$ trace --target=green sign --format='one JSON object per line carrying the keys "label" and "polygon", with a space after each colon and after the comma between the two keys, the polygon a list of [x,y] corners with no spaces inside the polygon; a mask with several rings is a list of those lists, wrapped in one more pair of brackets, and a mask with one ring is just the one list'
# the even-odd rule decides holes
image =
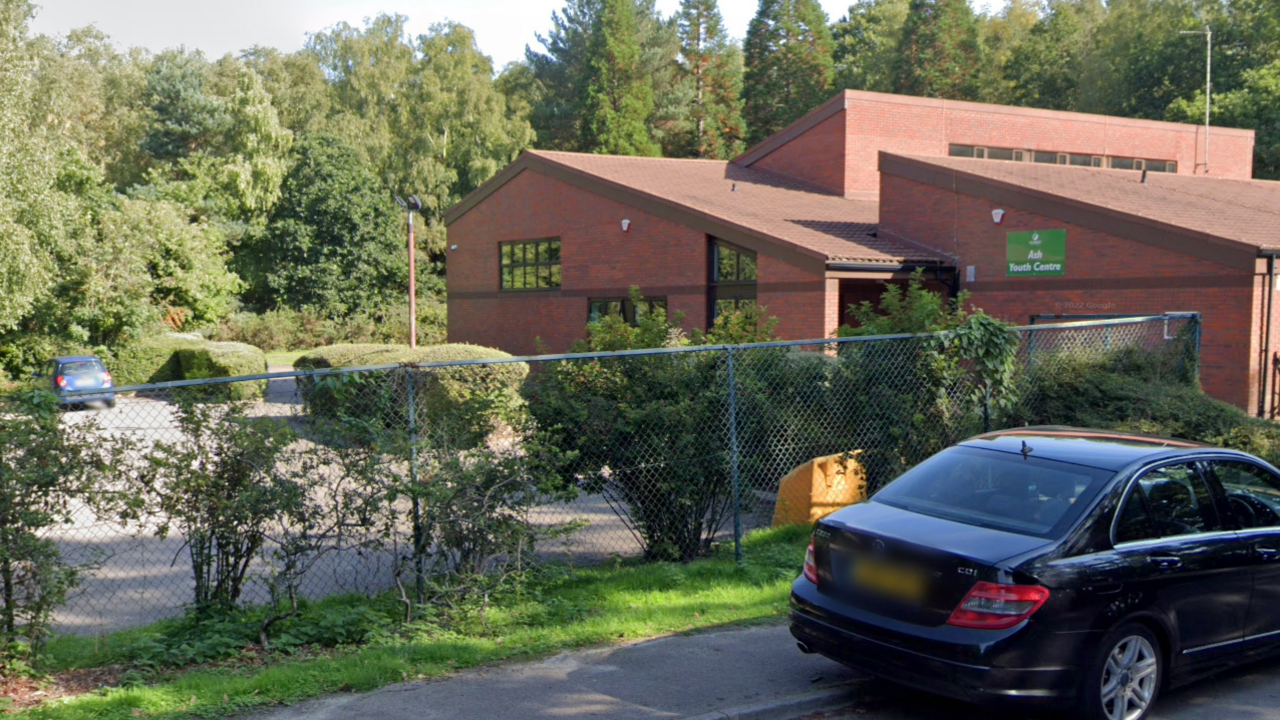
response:
{"label": "green sign", "polygon": [[1061,276],[1064,274],[1065,261],[1066,230],[1044,230],[1007,233],[1007,277]]}

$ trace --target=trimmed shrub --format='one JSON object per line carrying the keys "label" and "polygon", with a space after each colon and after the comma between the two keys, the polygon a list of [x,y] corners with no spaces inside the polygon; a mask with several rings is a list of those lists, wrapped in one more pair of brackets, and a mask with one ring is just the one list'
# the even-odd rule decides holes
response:
{"label": "trimmed shrub", "polygon": [[1280,462],[1280,423],[1253,417],[1237,407],[1207,396],[1198,385],[1175,348],[1163,353],[1134,348],[1083,356],[1065,356],[1030,371],[1028,381],[1032,389],[1013,408],[1005,425],[1062,425],[1122,430],[1205,442],[1251,452],[1275,464]]}
{"label": "trimmed shrub", "polygon": [[[312,414],[337,418],[372,420],[377,430],[390,426],[407,426],[409,381],[412,377],[417,425],[434,433],[443,441],[462,446],[474,445],[524,404],[518,391],[530,371],[526,363],[507,363],[495,365],[473,365],[394,372],[328,376],[320,378],[298,377],[298,385],[304,402]],[[499,350],[466,344],[447,344],[410,350],[407,346],[362,344],[321,347],[295,360],[294,367],[300,370],[385,365],[501,359],[513,357]]]}
{"label": "trimmed shrub", "polygon": [[[193,347],[184,347],[177,352],[182,377],[189,380],[209,378],[234,377],[264,373],[268,369],[265,355],[259,348],[241,343],[225,342],[219,343],[205,342]],[[237,400],[260,398],[266,390],[267,381],[254,381],[229,384],[222,386],[230,399]]]}
{"label": "trimmed shrub", "polygon": [[186,334],[162,334],[141,339],[118,349],[114,361],[110,367],[117,384],[121,386],[171,381],[184,379],[177,354],[180,349],[196,347],[207,342],[198,335]]}

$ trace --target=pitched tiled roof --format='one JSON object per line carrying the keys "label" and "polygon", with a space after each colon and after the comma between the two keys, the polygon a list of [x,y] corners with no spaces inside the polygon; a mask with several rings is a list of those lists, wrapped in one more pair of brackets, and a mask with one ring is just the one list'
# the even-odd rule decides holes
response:
{"label": "pitched tiled roof", "polygon": [[881,172],[896,174],[922,168],[934,170],[934,182],[951,187],[955,178],[969,178],[1005,187],[1028,196],[1034,196],[1090,208],[1123,219],[1203,237],[1208,240],[1236,243],[1266,250],[1280,249],[1280,181],[1242,180],[1149,172],[1144,185],[1141,172],[947,157],[900,156],[881,153]]}
{"label": "pitched tiled roof", "polygon": [[645,209],[660,215],[677,212],[676,220],[715,235],[718,228],[727,228],[788,247],[827,262],[881,265],[944,262],[936,253],[901,240],[876,237],[878,199],[873,195],[860,199],[845,199],[793,178],[758,169],[746,168],[723,161],[631,157],[545,151],[527,151],[514,163],[445,214],[449,224],[522,170],[530,169],[568,179],[585,189],[624,194],[626,201],[642,201]]}

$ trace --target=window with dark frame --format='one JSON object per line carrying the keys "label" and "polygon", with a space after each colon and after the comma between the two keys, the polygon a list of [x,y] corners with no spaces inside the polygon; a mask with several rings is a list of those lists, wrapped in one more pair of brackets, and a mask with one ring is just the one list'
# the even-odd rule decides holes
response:
{"label": "window with dark frame", "polygon": [[1176,161],[1151,160],[1044,151],[951,144],[949,148],[949,155],[953,157],[963,157],[992,160],[1069,165],[1085,167],[1136,170],[1146,169],[1153,172],[1177,173],[1177,165]]}
{"label": "window with dark frame", "polygon": [[500,288],[504,291],[521,291],[551,289],[558,289],[561,285],[560,238],[548,238],[538,240],[505,242],[499,243],[500,265]]}
{"label": "window with dark frame", "polygon": [[711,280],[711,321],[723,314],[742,310],[755,306],[757,295],[757,282],[758,276],[757,257],[755,253],[716,239],[712,244]]}
{"label": "window with dark frame", "polygon": [[667,301],[665,297],[645,298],[636,304],[629,298],[612,298],[590,299],[588,305],[588,323],[598,321],[607,316],[620,316],[630,325],[635,326],[642,319],[653,313],[654,310],[660,308],[665,312],[667,307]]}

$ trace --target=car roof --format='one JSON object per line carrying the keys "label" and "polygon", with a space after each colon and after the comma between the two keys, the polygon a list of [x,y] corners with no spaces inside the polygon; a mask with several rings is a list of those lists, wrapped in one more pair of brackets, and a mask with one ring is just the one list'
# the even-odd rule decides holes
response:
{"label": "car roof", "polygon": [[1156,456],[1171,456],[1214,448],[1214,446],[1201,442],[1120,431],[1056,426],[1040,426],[1010,429],[980,435],[961,442],[962,446],[1021,454],[1025,442],[1033,457],[1049,459],[1116,471],[1143,459]]}
{"label": "car roof", "polygon": [[85,361],[100,361],[97,357],[88,355],[70,355],[66,356],[58,356],[51,359],[60,363],[64,362]]}

